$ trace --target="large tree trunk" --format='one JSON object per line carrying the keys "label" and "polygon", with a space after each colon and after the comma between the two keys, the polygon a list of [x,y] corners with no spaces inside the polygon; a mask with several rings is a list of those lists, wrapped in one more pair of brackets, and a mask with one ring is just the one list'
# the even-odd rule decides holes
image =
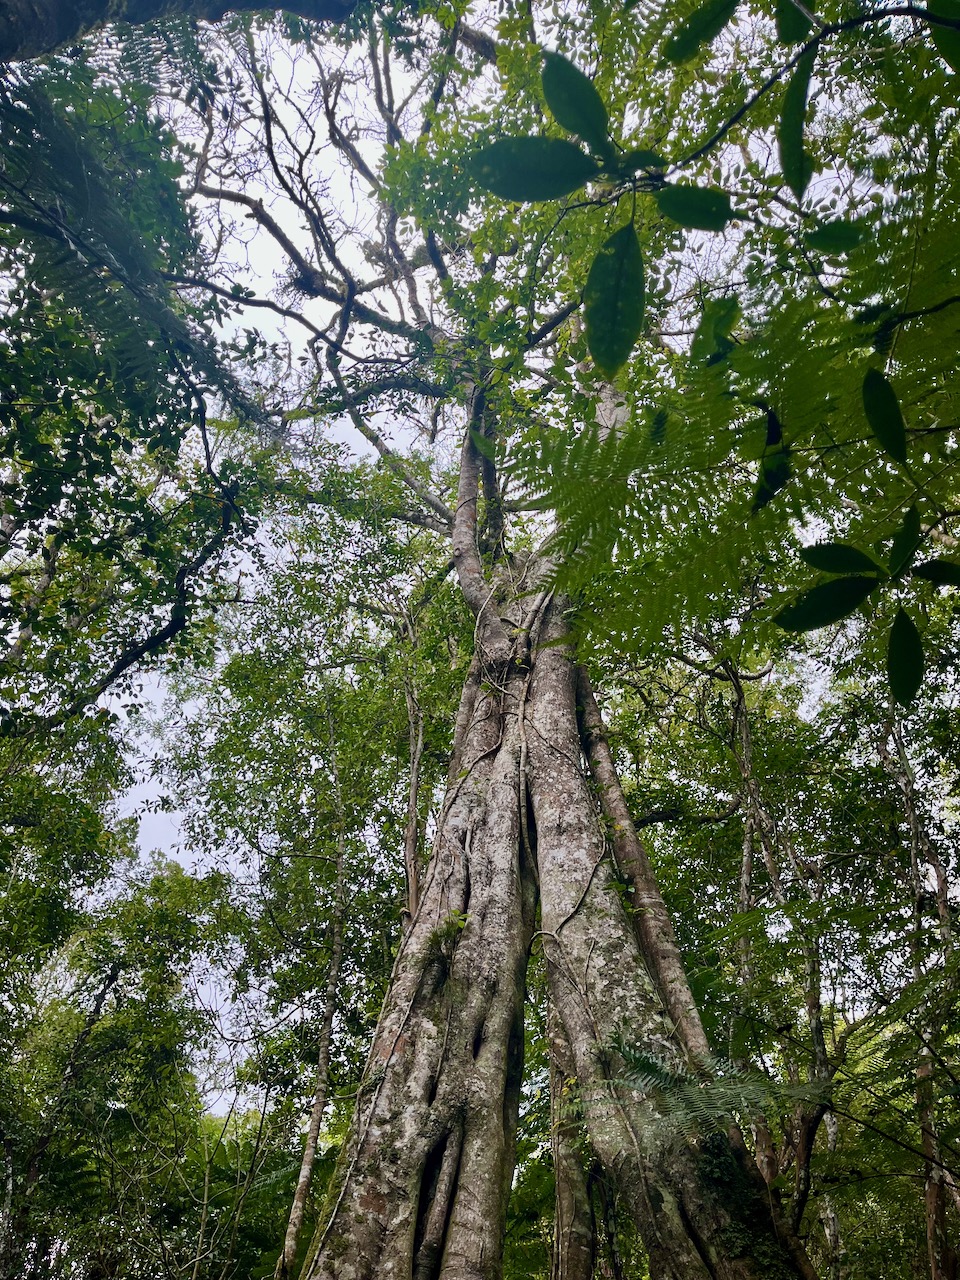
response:
{"label": "large tree trunk", "polygon": [[582,753],[577,720],[574,665],[563,644],[563,619],[555,617],[543,632],[544,645],[536,660],[527,708],[528,784],[535,821],[544,944],[551,997],[564,1025],[580,1087],[583,1110],[591,1142],[634,1217],[650,1259],[652,1280],[773,1280],[814,1274],[800,1247],[774,1219],[764,1183],[737,1134],[714,1133],[701,1137],[680,1132],[658,1110],[657,1101],[629,1083],[622,1047],[654,1060],[662,1071],[686,1071],[682,1041],[643,962],[636,934],[620,895],[613,858],[603,830]]}
{"label": "large tree trunk", "polygon": [[[511,1175],[521,1060],[524,973],[533,924],[537,864],[551,1000],[563,1027],[589,1140],[641,1231],[654,1280],[771,1280],[814,1275],[799,1247],[772,1218],[765,1184],[737,1135],[689,1136],[664,1120],[656,1101],[627,1080],[623,1045],[655,1059],[665,1070],[686,1071],[690,1056],[644,963],[633,923],[618,891],[617,871],[582,748],[575,695],[576,668],[563,642],[562,613],[541,594],[524,619],[516,604],[496,603],[502,592],[488,592],[478,623],[480,647],[463,696],[446,802],[419,910],[401,946],[328,1217],[304,1273],[308,1280],[414,1276],[414,1280],[493,1280],[501,1274],[503,1227]],[[517,639],[504,647],[508,627]]]}
{"label": "large tree trunk", "polygon": [[104,23],[123,22],[139,24],[165,17],[177,16],[218,21],[228,11],[255,10],[282,8],[305,18],[319,20],[342,20],[352,9],[354,0],[290,0],[282,5],[272,5],[261,0],[80,0],[72,4],[67,0],[3,0],[0,10],[0,62],[10,62],[42,56],[76,40]]}
{"label": "large tree trunk", "polygon": [[524,843],[523,747],[520,714],[529,673],[492,651],[480,626],[480,647],[463,694],[445,805],[417,913],[402,940],[388,997],[376,1032],[350,1138],[344,1151],[328,1217],[318,1234],[304,1273],[311,1280],[366,1280],[373,1277],[424,1280],[491,1280],[500,1274],[504,1223],[512,1173],[522,1067],[524,982],[536,900],[533,863]]}

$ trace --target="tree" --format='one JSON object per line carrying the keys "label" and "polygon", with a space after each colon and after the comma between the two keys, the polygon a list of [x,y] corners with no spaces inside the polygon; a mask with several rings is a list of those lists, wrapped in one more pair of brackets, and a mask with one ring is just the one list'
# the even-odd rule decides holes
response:
{"label": "tree", "polygon": [[[293,133],[251,50],[250,79],[261,135],[248,157],[289,201],[312,234],[311,258],[293,248],[294,284],[302,293],[345,306],[323,327],[305,321],[315,347],[325,344],[329,403],[349,415],[420,501],[417,521],[447,530],[463,596],[474,614],[477,649],[463,697],[432,862],[421,887],[419,910],[405,936],[374,1045],[331,1217],[320,1233],[306,1274],[431,1273],[445,1260],[470,1275],[497,1265],[510,1177],[520,1066],[523,978],[539,895],[551,996],[567,1036],[591,1140],[640,1226],[653,1261],[663,1274],[698,1274],[705,1255],[719,1275],[808,1269],[799,1245],[780,1244],[763,1187],[738,1134],[650,1143],[649,1100],[624,1083],[618,1041],[637,1042],[672,1064],[705,1059],[707,1047],[653,880],[624,817],[622,799],[595,723],[588,739],[577,718],[576,674],[563,607],[550,586],[553,564],[542,552],[508,552],[498,461],[504,432],[523,396],[502,376],[554,334],[571,312],[565,303],[550,315],[510,316],[483,329],[478,314],[493,301],[457,288],[440,245],[449,228],[431,229],[424,246],[445,284],[451,310],[448,329],[433,321],[418,291],[417,269],[397,236],[400,210],[387,203],[392,194],[337,122],[349,79],[326,69],[320,51],[306,50],[334,147],[376,188],[381,200],[388,287],[396,277],[398,314],[376,312],[334,246],[343,238],[316,197],[317,182],[296,186],[287,174],[303,172],[312,157],[310,135]],[[420,390],[461,405],[466,419],[454,506],[428,487],[370,425],[369,408],[378,392],[411,398]],[[644,880],[637,888],[662,927],[643,934],[648,974],[632,922],[621,902],[594,795],[580,759],[591,759],[622,847]],[[289,253],[290,239],[265,203],[230,185],[223,166],[237,161],[231,133],[231,157],[215,137],[197,192],[246,211]],[[393,171],[409,191],[416,180],[403,148],[382,47],[376,44],[379,122],[403,158]],[[345,371],[352,325],[370,326],[372,358],[360,361],[361,384]],[[380,353],[387,335],[401,339],[398,354]],[[732,1228],[742,1233],[735,1254],[722,1242]],[[507,361],[492,351],[510,333]],[[444,68],[436,82],[441,96],[449,78]],[[551,281],[543,298],[556,307]]]}
{"label": "tree", "polygon": [[[683,628],[726,620],[710,661],[737,692],[728,714],[745,839],[786,911],[772,799],[753,768],[747,656],[772,645],[771,614],[796,631],[842,621],[865,601],[894,600],[892,626],[864,628],[863,652],[871,659],[883,635],[894,694],[906,706],[918,695],[916,615],[957,567],[917,563],[918,550],[949,530],[954,484],[944,415],[954,346],[942,276],[953,251],[955,167],[949,130],[951,81],[927,37],[896,25],[914,11],[830,18],[807,43],[781,13],[779,34],[743,16],[721,47],[722,87],[705,50],[729,12],[711,5],[695,13],[546,14],[530,41],[530,15],[493,21],[441,10],[436,28],[385,13],[366,20],[366,46],[280,46],[251,36],[220,58],[244,79],[195,95],[176,127],[196,144],[190,191],[204,206],[218,247],[195,273],[168,272],[185,298],[274,311],[302,331],[284,391],[288,424],[342,415],[358,429],[408,496],[392,514],[446,544],[476,641],[460,704],[430,862],[416,890],[418,908],[404,933],[349,1134],[305,1275],[499,1275],[522,1080],[524,978],[533,941],[543,950],[556,1083],[569,1081],[593,1155],[639,1232],[655,1276],[814,1275],[807,1251],[809,1152],[796,1156],[796,1192],[786,1215],[759,1117],[737,1104],[722,1124],[677,1125],[670,1084],[709,1092],[718,1070],[660,890],[635,825],[586,669],[591,650],[622,662],[624,652],[675,646]],[[815,1143],[831,1101],[818,950],[805,929],[789,1009],[800,999],[811,1037],[813,1094],[795,1102],[797,1146]],[[593,1250],[583,1247],[587,1179],[577,1159],[558,1156],[558,1272],[587,1274]],[[926,1074],[917,1083],[931,1274],[949,1274],[944,1199]],[[705,240],[679,230],[727,230],[734,206],[721,190],[670,181],[664,150],[695,178],[745,186],[750,221],[712,274]],[[241,216],[280,252],[285,293],[267,298],[229,256]],[[843,191],[834,216],[803,207],[809,170],[844,152],[848,200],[876,197],[872,215],[853,223]],[[804,561],[827,578],[796,599],[794,552],[803,519],[823,521],[831,540]],[[810,61],[828,39],[838,44],[824,77],[823,129],[804,132]],[[841,107],[863,61],[880,111],[863,137]],[[495,58],[507,95],[491,111],[475,94]],[[375,201],[328,197],[338,166]],[[898,354],[895,385],[865,350],[893,341]],[[778,120],[782,177],[757,157]],[[642,262],[658,264],[645,314],[637,304]],[[920,107],[902,89],[912,57],[924,76]],[[908,808],[912,782],[898,750],[889,760]],[[651,573],[672,560],[684,605]],[[929,1019],[919,1039],[927,1070],[940,1045]],[[268,70],[287,58],[300,67],[282,92]],[[388,439],[390,416],[406,420],[417,447]],[[728,291],[732,255],[747,259],[739,298]],[[531,203],[507,208],[482,193],[482,184]],[[913,858],[919,869],[923,825],[910,818]],[[813,874],[798,875],[798,900],[818,890]],[[791,81],[775,114],[766,106],[788,74]],[[575,1123],[556,1134],[575,1158]],[[594,65],[595,97],[574,64]],[[830,370],[827,410],[815,377]],[[586,281],[585,327],[574,317]],[[572,55],[543,57],[539,40]],[[898,297],[878,313],[880,287]],[[539,511],[560,512],[555,535]],[[742,151],[727,149],[743,120]],[[788,1074],[798,1055],[780,1045]],[[912,876],[915,912],[924,877]],[[918,232],[904,253],[903,226]]]}

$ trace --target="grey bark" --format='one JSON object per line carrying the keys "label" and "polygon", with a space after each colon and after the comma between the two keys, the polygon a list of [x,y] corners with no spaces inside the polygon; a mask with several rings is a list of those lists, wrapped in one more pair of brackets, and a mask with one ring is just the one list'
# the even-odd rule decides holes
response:
{"label": "grey bark", "polygon": [[[657,1099],[629,1081],[621,1046],[626,1043],[680,1074],[689,1061],[643,959],[634,926],[618,893],[616,869],[582,749],[576,702],[576,668],[563,642],[562,609],[551,610],[528,565],[505,566],[498,587],[482,590],[471,544],[460,543],[478,615],[478,656],[464,692],[447,796],[417,915],[404,936],[332,1201],[305,1271],[305,1280],[366,1280],[375,1276],[438,1280],[496,1280],[501,1275],[503,1230],[513,1159],[522,1038],[523,984],[536,895],[533,856],[541,885],[541,929],[552,1003],[562,1023],[589,1142],[641,1232],[655,1280],[813,1280],[811,1265],[774,1215],[765,1184],[738,1135],[689,1136],[663,1118]],[[524,592],[536,601],[524,617],[518,603]]]}
{"label": "grey bark", "polygon": [[522,1065],[524,980],[535,907],[533,867],[523,841],[520,713],[529,676],[518,663],[495,661],[505,631],[493,611],[487,625],[478,626],[479,654],[464,692],[446,800],[416,915],[402,939],[389,994],[376,1032],[354,1120],[329,1205],[303,1275],[310,1280],[365,1280],[369,1277],[459,1280],[493,1280],[501,1273],[504,1221],[512,1171]]}
{"label": "grey bark", "polygon": [[659,889],[647,852],[639,838],[622,790],[597,703],[586,672],[582,667],[577,670],[577,697],[581,719],[581,733],[592,777],[599,793],[602,812],[607,821],[614,854],[620,869],[632,886],[632,911],[638,939],[649,972],[680,1039],[694,1065],[710,1058],[710,1047],[686,975],[669,912]]}
{"label": "grey bark", "polygon": [[163,17],[180,16],[202,20],[217,21],[228,11],[256,11],[273,7],[279,7],[304,18],[321,21],[342,21],[353,7],[353,0],[291,0],[283,6],[273,6],[254,0],[73,0],[4,0],[0,10],[0,62],[4,63],[39,57],[50,53],[107,23],[125,22],[137,25]]}
{"label": "grey bark", "polygon": [[529,744],[528,785],[535,818],[543,936],[551,997],[562,1019],[574,1061],[587,1128],[595,1150],[636,1221],[649,1256],[652,1280],[764,1280],[815,1275],[799,1244],[774,1217],[765,1186],[741,1141],[719,1132],[702,1137],[679,1133],[660,1113],[656,1099],[630,1083],[620,1048],[626,1044],[657,1061],[662,1069],[683,1072],[685,1063],[659,994],[644,965],[634,930],[616,888],[615,868],[594,804],[577,728],[574,666],[563,644],[563,621],[554,619],[544,634],[545,644],[534,665],[526,729]]}

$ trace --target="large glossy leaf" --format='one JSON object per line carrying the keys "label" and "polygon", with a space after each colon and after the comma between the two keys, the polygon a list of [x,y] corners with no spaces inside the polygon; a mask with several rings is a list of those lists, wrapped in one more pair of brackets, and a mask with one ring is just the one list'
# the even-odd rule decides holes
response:
{"label": "large glossy leaf", "polygon": [[839,574],[887,573],[869,554],[850,544],[835,542],[817,544],[802,548],[799,553],[801,559],[810,566],[823,572]]}
{"label": "large glossy leaf", "polygon": [[555,52],[545,52],[542,75],[542,86],[547,105],[556,122],[564,129],[579,136],[594,150],[602,153],[609,150],[607,109],[592,81],[569,60]]}
{"label": "large glossy leaf", "polygon": [[666,185],[654,194],[661,213],[675,221],[685,228],[718,231],[723,229],[733,216],[730,199],[726,193],[714,188],[705,188],[684,184]]}
{"label": "large glossy leaf", "polygon": [[576,145],[563,139],[539,137],[509,137],[500,139],[477,152],[468,162],[469,171],[481,186],[502,198],[519,202],[555,199],[572,193],[596,176],[599,170],[597,163]]}
{"label": "large glossy leaf", "polygon": [[900,575],[912,562],[920,545],[922,536],[920,514],[915,504],[906,511],[901,527],[893,537],[889,559],[889,572],[895,576]]}
{"label": "large glossy leaf", "polygon": [[596,366],[605,376],[611,377],[625,364],[640,332],[644,308],[644,281],[642,256],[632,220],[612,234],[601,247],[590,269],[584,292],[584,310],[587,345]]}
{"label": "large glossy leaf", "polygon": [[890,687],[896,700],[904,707],[909,707],[918,692],[923,679],[924,659],[922,640],[914,622],[906,611],[900,606],[890,632],[887,656],[887,670]]}
{"label": "large glossy leaf", "polygon": [[802,199],[812,172],[812,163],[804,149],[803,135],[809,85],[816,52],[812,50],[799,59],[785,92],[778,130],[779,156],[784,178],[798,200]]}
{"label": "large glossy leaf", "polygon": [[854,612],[878,586],[878,578],[859,576],[848,576],[821,583],[802,593],[794,603],[785,607],[772,619],[776,624],[786,630],[799,632],[817,629],[841,620]]}
{"label": "large glossy leaf", "polygon": [[911,571],[912,576],[940,585],[955,586],[960,587],[960,563],[940,558],[933,558],[914,567]]}
{"label": "large glossy leaf", "polygon": [[808,246],[819,252],[834,255],[843,254],[855,248],[863,241],[865,233],[864,228],[858,223],[839,219],[824,223],[805,233],[805,239]]}
{"label": "large glossy leaf", "polygon": [[655,170],[666,168],[668,161],[660,154],[649,149],[639,148],[628,151],[620,157],[619,164],[620,171],[627,174],[633,173],[642,169]]}
{"label": "large glossy leaf", "polygon": [[[943,59],[956,72],[960,71],[960,30],[934,24],[930,24],[931,35],[935,46]],[[933,0],[927,6],[928,11],[935,16],[960,21],[960,0]]]}
{"label": "large glossy leaf", "polygon": [[775,9],[775,18],[778,38],[782,43],[793,44],[798,43],[804,40],[811,27],[810,21],[793,0],[776,0]]}
{"label": "large glossy leaf", "polygon": [[714,39],[730,21],[736,10],[738,0],[707,0],[669,38],[663,53],[669,62],[681,63],[693,57],[702,45]]}
{"label": "large glossy leaf", "polygon": [[871,431],[886,453],[897,461],[903,463],[907,460],[907,447],[905,426],[897,397],[887,378],[878,369],[870,368],[865,375],[862,387],[863,406]]}
{"label": "large glossy leaf", "polygon": [[759,476],[752,503],[751,511],[755,514],[769,504],[775,495],[786,486],[792,473],[792,466],[789,451],[786,447],[779,447],[765,453],[761,460]]}

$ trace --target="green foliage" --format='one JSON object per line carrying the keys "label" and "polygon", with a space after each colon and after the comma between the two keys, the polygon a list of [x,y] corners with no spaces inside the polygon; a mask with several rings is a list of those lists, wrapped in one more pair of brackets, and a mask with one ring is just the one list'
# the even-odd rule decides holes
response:
{"label": "green foliage", "polygon": [[915,623],[907,612],[901,607],[897,611],[890,634],[887,658],[887,670],[890,687],[895,698],[903,707],[910,707],[922,683],[924,665],[923,644]]}
{"label": "green foliage", "polygon": [[542,88],[547,105],[556,122],[567,131],[579,136],[593,151],[603,154],[609,147],[607,110],[593,83],[570,61],[558,54],[547,51],[544,56],[544,68],[542,76]]}
{"label": "green foliage", "polygon": [[802,200],[813,171],[813,163],[804,150],[804,134],[808,92],[815,59],[815,50],[811,50],[798,61],[786,88],[778,130],[779,153],[783,176],[798,201]]}
{"label": "green foliage", "polygon": [[[181,31],[165,54],[140,40],[96,68],[82,63],[9,87],[1,103],[10,152],[1,236],[11,309],[0,347],[4,516],[19,522],[2,569],[9,658],[3,701],[37,728],[64,720],[63,743],[115,756],[112,713],[71,719],[125,654],[142,663],[191,624],[154,773],[204,874],[162,864],[124,871],[130,836],[93,785],[59,773],[7,712],[10,790],[0,805],[0,860],[12,883],[2,917],[11,938],[9,1116],[18,1125],[17,1188],[37,1172],[35,1252],[63,1241],[65,1273],[149,1275],[158,1255],[197,1275],[268,1275],[290,1193],[339,921],[345,941],[330,1078],[341,1099],[353,1092],[400,931],[405,807],[418,725],[423,737],[416,834],[422,843],[442,796],[451,719],[472,646],[472,621],[449,581],[444,508],[458,505],[450,463],[469,388],[484,388],[479,553],[522,574],[555,515],[547,550],[584,658],[607,662],[631,802],[648,833],[717,1056],[711,1080],[666,1073],[640,1046],[623,1048],[633,1080],[656,1104],[666,1137],[764,1118],[783,1165],[773,1190],[786,1200],[800,1125],[825,1106],[803,1232],[826,1255],[814,1212],[830,1198],[862,1274],[900,1280],[924,1254],[915,1069],[930,1027],[947,1062],[956,968],[917,866],[931,847],[954,876],[956,597],[960,566],[938,554],[954,534],[959,184],[952,32],[827,5],[814,29],[796,5],[668,4],[533,13],[545,53],[529,39],[529,14],[500,13],[475,30],[466,11],[366,13],[338,35],[334,75],[312,33],[294,22],[295,53],[263,22],[210,59]],[[238,282],[236,224],[197,195],[189,215],[179,185],[204,153],[257,209],[274,209],[316,277],[291,258],[262,298]],[[552,1209],[542,1036],[522,1123],[506,1273],[546,1274]],[[294,461],[227,423],[210,431],[203,405],[215,389],[241,418],[258,418],[208,336],[224,321],[247,385],[281,382]],[[236,1122],[206,1116],[198,1065],[218,1040],[192,989],[200,974],[226,995],[228,1025],[246,1053]],[[315,437],[347,411],[383,430],[382,464],[351,467]],[[244,303],[307,327],[286,368],[267,335],[235,328]],[[175,140],[150,113],[165,56],[184,69]],[[943,1070],[933,1085],[945,1153],[958,1141],[956,1097]],[[378,204],[327,203],[351,160]],[[343,1100],[332,1114],[319,1180],[328,1175],[347,1120]],[[173,295],[167,277],[208,274],[212,289]],[[353,44],[361,29],[380,61],[366,82]],[[458,916],[438,929],[437,949],[449,952],[466,921]],[[249,70],[291,62],[290,90]],[[487,58],[495,56],[503,99],[491,102]],[[350,121],[320,147],[316,121]],[[830,625],[830,652],[801,634]]]}
{"label": "green foliage", "polygon": [[869,368],[865,374],[862,393],[864,409],[871,430],[883,449],[896,461],[904,464],[907,459],[907,441],[905,425],[896,395],[888,380],[876,368]]}
{"label": "green foliage", "polygon": [[664,47],[664,55],[670,62],[683,63],[694,57],[702,46],[714,40],[731,20],[737,9],[738,0],[709,0],[697,9],[670,37]]}
{"label": "green foliage", "polygon": [[815,630],[846,618],[866,600],[879,586],[877,577],[850,576],[837,578],[817,585],[801,594],[795,602],[781,610],[773,619],[778,625],[789,631],[804,631]]}
{"label": "green foliage", "polygon": [[515,201],[545,201],[568,195],[582,186],[599,172],[597,164],[576,145],[561,139],[543,137],[519,138],[501,138],[476,153],[471,160],[471,169],[478,182],[498,196]]}
{"label": "green foliage", "polygon": [[597,368],[611,376],[626,362],[642,327],[644,300],[643,262],[635,228],[631,221],[612,234],[604,243],[593,262],[584,288],[584,316],[588,350]]}
{"label": "green foliage", "polygon": [[656,202],[661,212],[684,228],[711,231],[721,231],[733,216],[729,197],[723,192],[708,188],[700,188],[685,184],[672,184],[663,187],[655,193]]}
{"label": "green foliage", "polygon": [[8,645],[0,669],[0,702],[5,733],[35,733],[83,710],[132,668],[157,653],[218,597],[216,575],[252,528],[262,470],[221,439],[217,469],[213,467],[205,397],[213,388],[246,419],[258,416],[210,339],[209,323],[226,309],[189,307],[173,296],[166,277],[199,270],[201,244],[180,187],[185,152],[153,112],[149,86],[129,81],[122,91],[95,63],[80,57],[47,70],[8,74],[0,91],[4,162],[0,196],[0,263],[9,285],[0,337],[0,445],[8,463],[0,482],[0,621]]}

